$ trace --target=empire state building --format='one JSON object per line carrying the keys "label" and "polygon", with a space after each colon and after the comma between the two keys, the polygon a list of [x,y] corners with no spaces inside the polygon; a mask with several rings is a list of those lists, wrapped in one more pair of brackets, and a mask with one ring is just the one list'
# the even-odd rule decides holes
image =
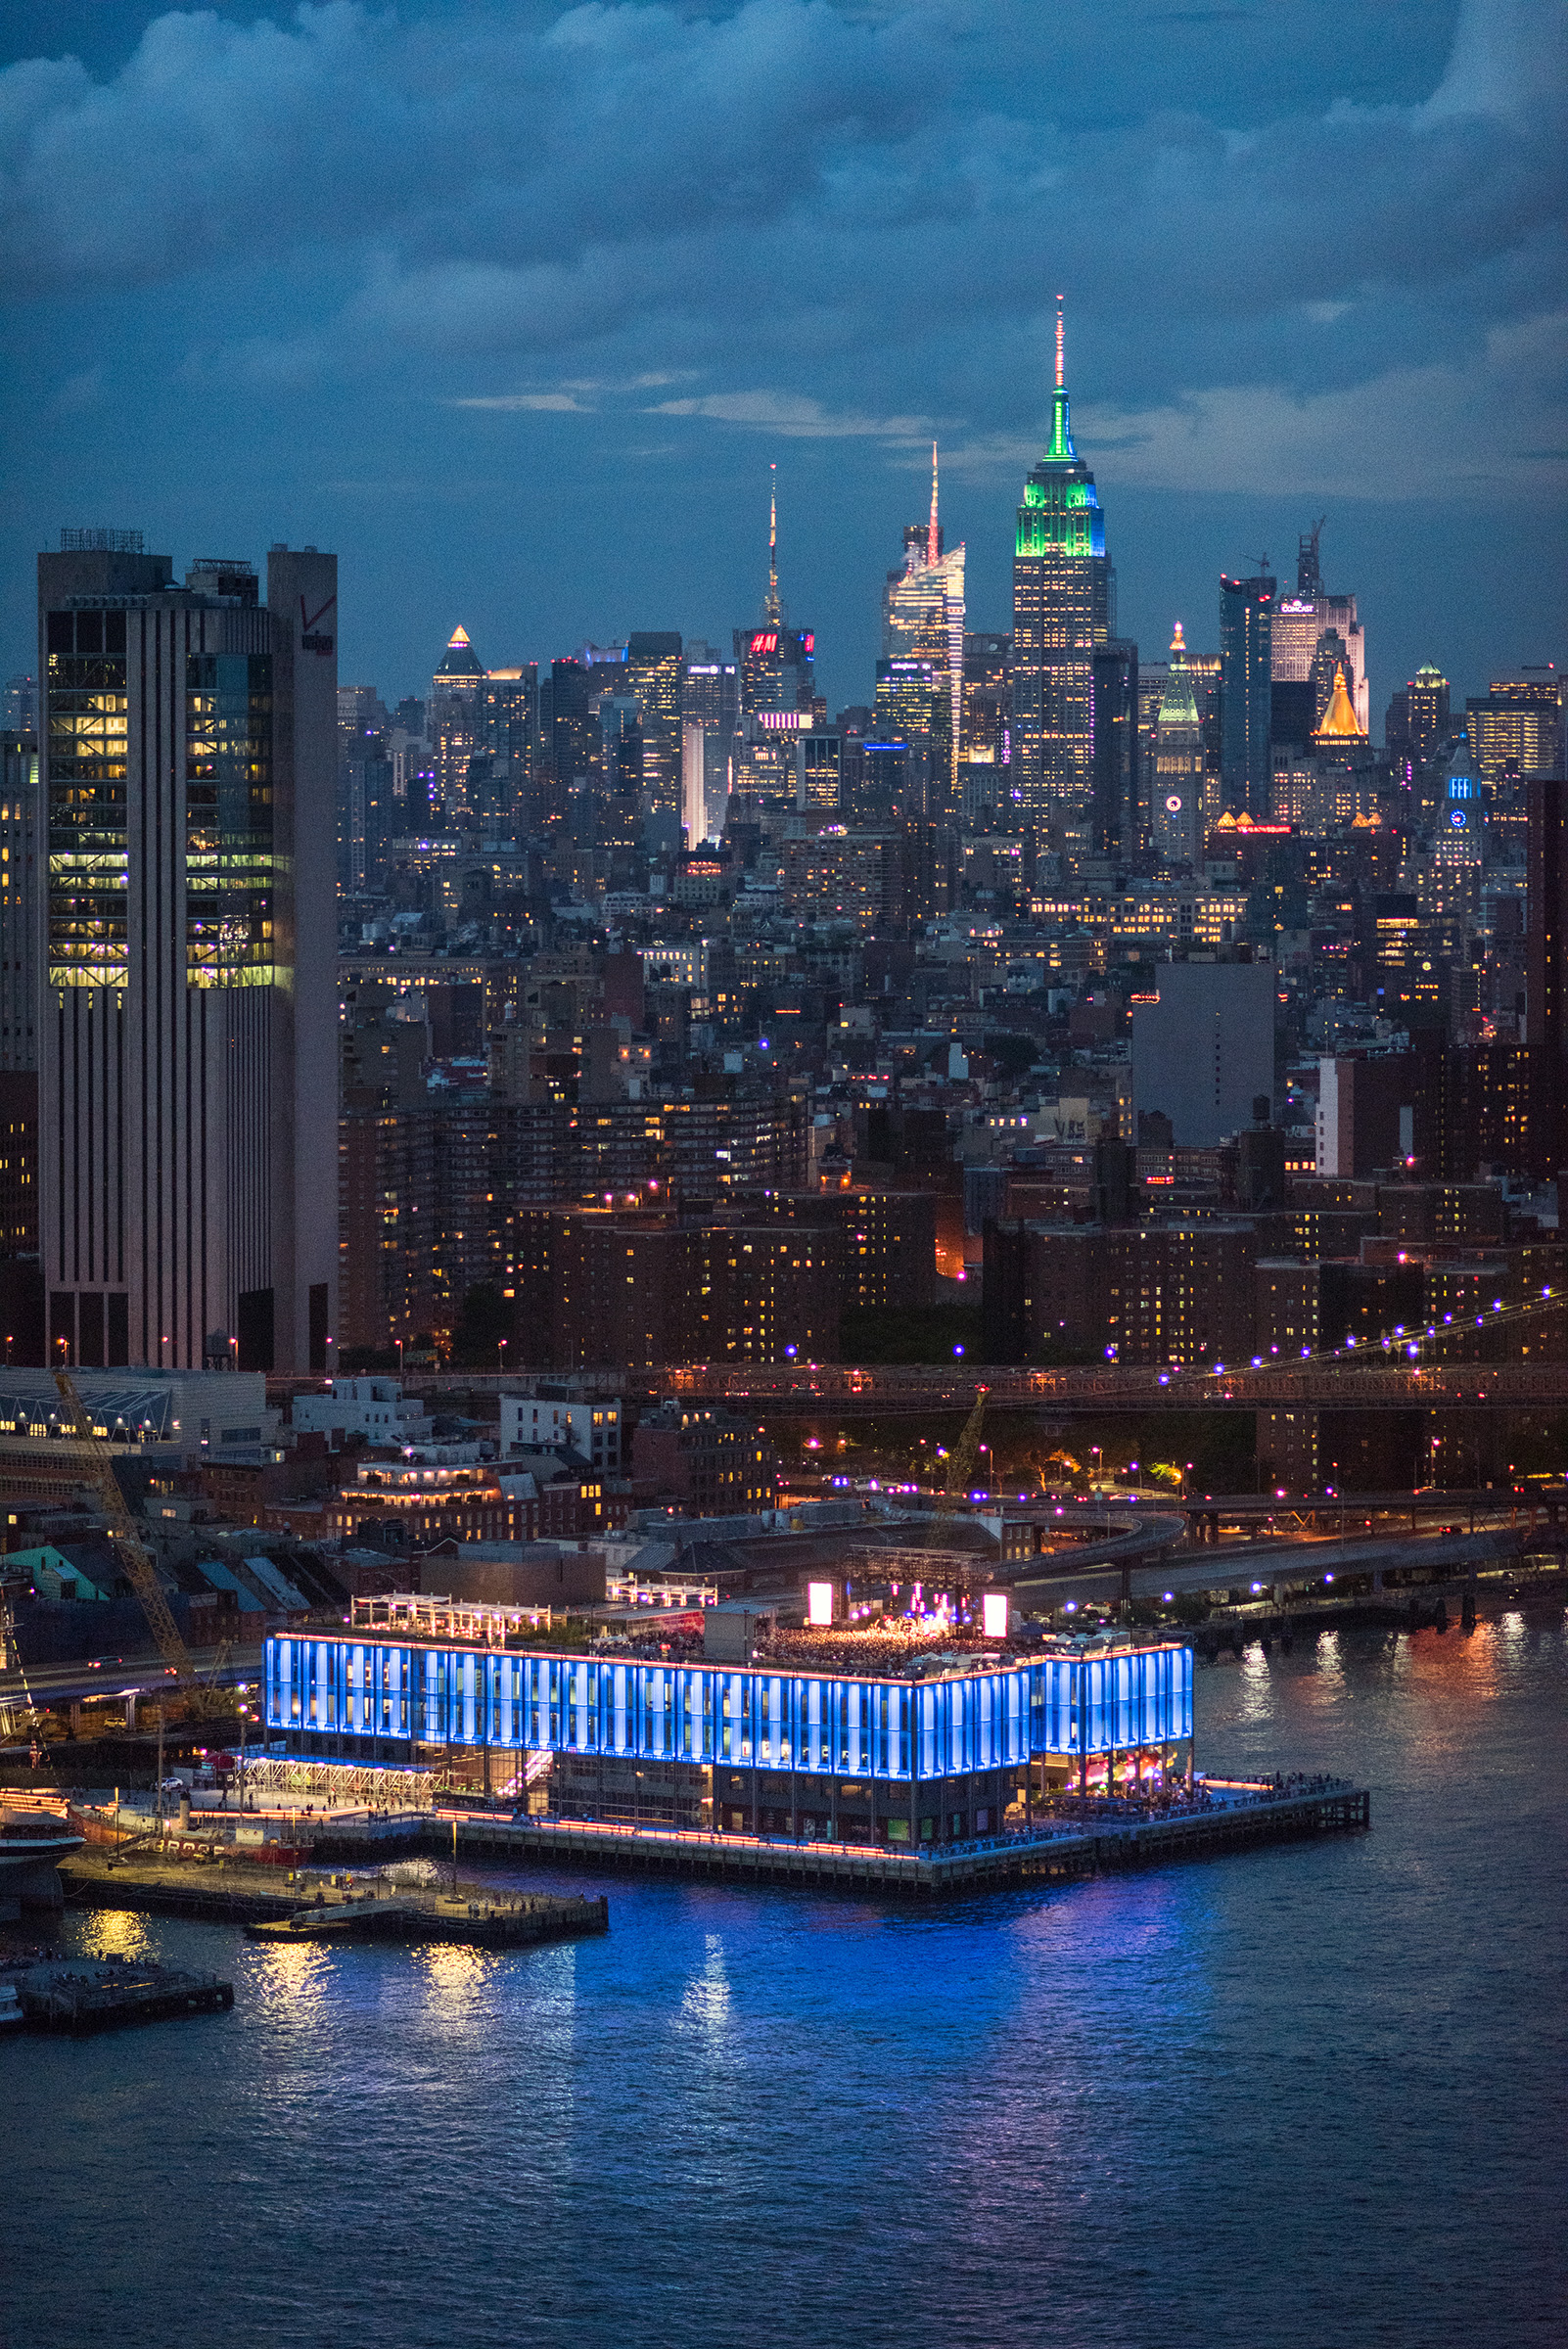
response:
{"label": "empire state building", "polygon": [[1071,435],[1064,373],[1063,320],[1059,301],[1056,328],[1056,362],[1050,442],[1029,476],[1017,517],[1014,568],[1013,706],[1013,805],[1036,839],[1089,801],[1092,786],[1094,651],[1107,642],[1110,621],[1110,565],[1106,555],[1103,520],[1092,474],[1077,453]]}

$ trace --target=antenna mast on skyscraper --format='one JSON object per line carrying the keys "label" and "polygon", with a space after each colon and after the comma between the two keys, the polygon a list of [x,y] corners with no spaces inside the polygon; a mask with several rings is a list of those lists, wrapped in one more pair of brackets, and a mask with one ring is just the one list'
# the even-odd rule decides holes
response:
{"label": "antenna mast on skyscraper", "polygon": [[1318,518],[1312,527],[1310,532],[1299,537],[1298,548],[1298,595],[1315,598],[1321,595],[1321,578],[1319,559],[1319,537],[1327,516]]}
{"label": "antenna mast on skyscraper", "polygon": [[765,616],[769,625],[779,625],[781,616],[778,588],[776,505],[776,463],[770,465],[770,509],[768,584],[765,609]]}
{"label": "antenna mast on skyscraper", "polygon": [[1058,293],[1057,303],[1055,353],[1055,387],[1058,391],[1063,390],[1065,383],[1064,337],[1064,297]]}
{"label": "antenna mast on skyscraper", "polygon": [[938,442],[933,440],[933,468],[931,504],[927,537],[927,567],[934,567],[940,559],[939,503],[938,486]]}

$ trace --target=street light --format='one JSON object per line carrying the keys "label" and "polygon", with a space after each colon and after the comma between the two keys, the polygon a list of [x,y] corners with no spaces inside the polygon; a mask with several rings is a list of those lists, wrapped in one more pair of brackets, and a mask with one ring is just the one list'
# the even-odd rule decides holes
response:
{"label": "street light", "polygon": [[504,1376],[504,1354],[509,1341],[504,1338],[497,1341],[498,1367],[498,1375]]}

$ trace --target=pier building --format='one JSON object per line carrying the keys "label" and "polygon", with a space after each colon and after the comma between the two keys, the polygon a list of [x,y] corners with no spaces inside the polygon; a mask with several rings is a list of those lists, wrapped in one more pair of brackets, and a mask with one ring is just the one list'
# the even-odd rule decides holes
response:
{"label": "pier building", "polygon": [[925,1656],[900,1678],[866,1672],[847,1644],[844,1668],[770,1665],[560,1652],[507,1643],[526,1635],[505,1609],[450,1609],[406,1627],[368,1620],[386,1601],[359,1602],[345,1632],[274,1633],[264,1643],[265,1730],[275,1752],[433,1771],[448,1785],[503,1796],[550,1817],[897,1845],[940,1843],[994,1834],[1054,1791],[1156,1788],[1191,1773],[1193,1649],[1177,1641],[1112,1636],[1055,1642],[1024,1652]]}

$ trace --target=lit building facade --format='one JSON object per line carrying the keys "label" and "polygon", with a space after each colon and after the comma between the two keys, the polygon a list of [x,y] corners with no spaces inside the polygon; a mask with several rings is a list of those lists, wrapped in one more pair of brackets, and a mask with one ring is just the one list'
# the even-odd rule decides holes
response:
{"label": "lit building facade", "polygon": [[1271,648],[1272,613],[1277,581],[1263,574],[1243,579],[1222,576],[1220,593],[1221,683],[1221,796],[1222,811],[1266,820],[1269,812]]}
{"label": "lit building facade", "polygon": [[67,533],[61,553],[39,556],[39,626],[47,698],[36,833],[44,1034],[39,1039],[41,1236],[51,1361],[200,1368],[211,1353],[248,1369],[325,1369],[337,1272],[338,1012],[335,977],[336,557],[310,549],[270,551],[264,605],[249,563],[202,559],[176,586],[169,558],[143,554],[138,533]]}
{"label": "lit building facade", "polygon": [[0,734],[0,1072],[37,1070],[39,925],[37,816],[39,758],[36,740],[28,734]]}
{"label": "lit building facade", "polygon": [[458,625],[433,677],[428,722],[439,794],[449,821],[467,811],[468,761],[483,749],[485,673],[474,653],[466,629]]}
{"label": "lit building facade", "polygon": [[1439,798],[1437,830],[1433,848],[1434,862],[1444,866],[1460,867],[1478,879],[1485,849],[1485,812],[1480,762],[1466,747],[1453,754],[1447,763]]}
{"label": "lit building facade", "polygon": [[798,811],[839,811],[843,806],[843,737],[836,733],[807,733],[797,737],[796,803]]}
{"label": "lit building facade", "polygon": [[672,1770],[639,1810],[721,1832],[791,1829],[850,1841],[932,1842],[995,1831],[1032,1775],[1057,1785],[1165,1778],[1191,1768],[1193,1651],[1182,1644],[1089,1646],[912,1682],[831,1673],[516,1652],[483,1644],[399,1638],[368,1626],[323,1636],[273,1635],[264,1642],[263,1682],[266,1731],[296,1753],[425,1767],[466,1759],[497,1788],[520,1782],[526,1757],[551,1754],[549,1806],[563,1816],[624,1817],[642,1770]]}
{"label": "lit building facade", "polygon": [[1157,851],[1167,863],[1196,863],[1201,859],[1204,816],[1204,755],[1196,696],[1188,665],[1180,622],[1176,626],[1160,708],[1155,741],[1151,829]]}
{"label": "lit building facade", "polygon": [[770,494],[768,575],[761,624],[733,631],[734,656],[739,677],[740,741],[736,788],[753,798],[794,793],[794,735],[812,726],[814,715],[814,633],[788,626],[779,589],[777,550],[777,487]]}
{"label": "lit building facade", "polygon": [[1332,630],[1341,640],[1350,696],[1361,733],[1369,733],[1369,691],[1365,668],[1364,632],[1359,621],[1356,596],[1330,596],[1323,592],[1318,554],[1320,523],[1300,539],[1296,592],[1276,596],[1272,615],[1270,656],[1271,677],[1277,681],[1305,681],[1311,677],[1322,638]]}
{"label": "lit building facade", "polygon": [[[903,569],[889,574],[884,591],[882,660],[878,668],[876,722],[880,730],[899,733],[925,764],[924,810],[932,818],[949,815],[954,807],[964,711],[964,547],[945,551],[938,512],[937,455],[934,444],[931,509],[928,525],[906,528]],[[905,681],[897,705],[883,690],[897,672]]]}
{"label": "lit building facade", "polygon": [[1433,665],[1423,665],[1407,687],[1407,728],[1412,760],[1418,768],[1426,766],[1438,756],[1449,738],[1451,723],[1451,689],[1449,679]]}
{"label": "lit building facade", "polygon": [[1108,638],[1092,660],[1093,846],[1097,853],[1130,857],[1142,844],[1146,829],[1140,792],[1139,758],[1139,678],[1137,645],[1130,639]]}
{"label": "lit building facade", "polygon": [[1562,687],[1556,669],[1549,666],[1511,679],[1493,679],[1487,695],[1466,701],[1465,720],[1471,755],[1482,781],[1490,788],[1510,780],[1561,774],[1563,754]]}
{"label": "lit building facade", "polygon": [[965,631],[962,652],[962,707],[959,758],[970,764],[1009,765],[1011,755],[1011,636],[981,631]]}
{"label": "lit building facade", "polygon": [[626,690],[636,696],[642,744],[642,793],[645,809],[679,813],[682,800],[682,639],[677,631],[631,632],[626,643]]}
{"label": "lit building facade", "polygon": [[723,659],[717,649],[697,640],[686,645],[682,664],[682,820],[690,845],[721,839],[729,796],[734,789],[740,757],[740,663]]}
{"label": "lit building facade", "polygon": [[1046,450],[1029,476],[1017,516],[1014,568],[1012,672],[1014,783],[1019,815],[1037,839],[1092,798],[1092,655],[1110,635],[1110,578],[1103,521],[1092,474],[1076,450],[1071,435],[1059,310],[1051,432]]}
{"label": "lit building facade", "polygon": [[1568,783],[1560,778],[1537,778],[1529,785],[1527,982],[1528,1101],[1526,1128],[1526,1161],[1537,1179],[1549,1180],[1568,1160]]}

